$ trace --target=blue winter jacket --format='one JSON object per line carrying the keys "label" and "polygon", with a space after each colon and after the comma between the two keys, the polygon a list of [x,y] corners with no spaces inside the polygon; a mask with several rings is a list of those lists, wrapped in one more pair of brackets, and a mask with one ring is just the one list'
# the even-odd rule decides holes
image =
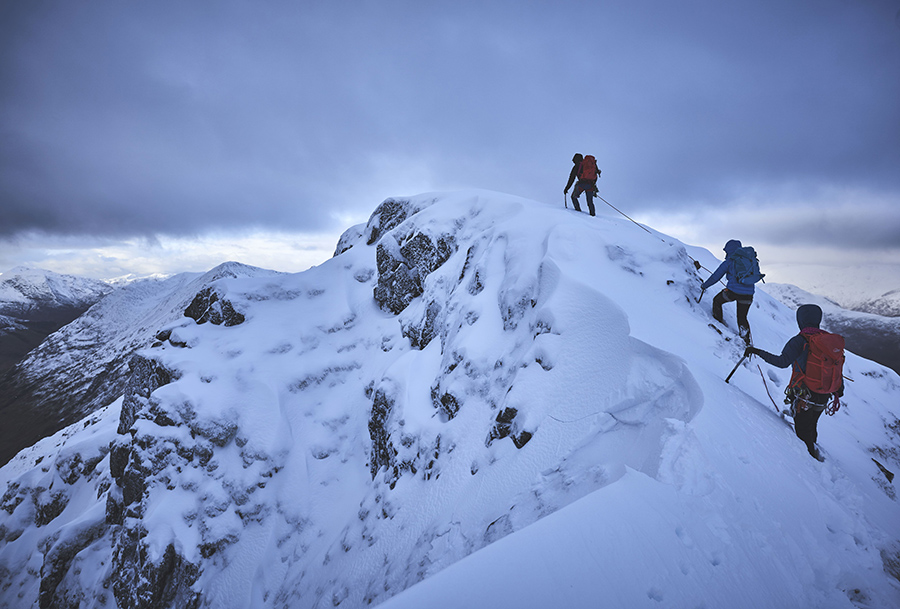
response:
{"label": "blue winter jacket", "polygon": [[728,257],[736,250],[743,246],[739,240],[729,240],[724,247],[726,254],[726,258],[705,282],[701,285],[701,289],[707,289],[712,286],[727,274],[727,289],[737,294],[748,295],[754,295],[755,288],[752,284],[748,285],[739,282],[735,276],[734,272],[733,263]]}

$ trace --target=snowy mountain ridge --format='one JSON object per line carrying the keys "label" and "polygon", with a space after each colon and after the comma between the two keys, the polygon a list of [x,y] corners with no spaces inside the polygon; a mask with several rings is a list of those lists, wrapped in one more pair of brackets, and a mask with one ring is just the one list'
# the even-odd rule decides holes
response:
{"label": "snowy mountain ridge", "polygon": [[[156,607],[358,607],[485,606],[727,606],[894,607],[900,600],[900,515],[895,490],[873,458],[892,471],[900,470],[900,376],[850,353],[844,373],[855,380],[842,409],[819,425],[826,463],[811,460],[775,404],[790,375],[747,361],[728,385],[722,380],[744,351],[730,331],[710,327],[709,299],[697,304],[701,279],[692,261],[715,268],[712,254],[618,219],[598,218],[498,193],[468,191],[385,200],[364,226],[348,228],[333,259],[301,274],[220,279],[196,292],[183,317],[166,323],[158,343],[133,358],[124,394],[118,401],[19,454],[0,470],[0,604]],[[797,331],[792,310],[759,290],[750,315],[757,345],[780,345]]]}
{"label": "snowy mountain ridge", "polygon": [[23,313],[42,306],[77,306],[94,303],[113,290],[111,286],[102,281],[81,277],[60,274],[49,271],[27,267],[17,267],[0,274],[0,313],[8,315],[15,313]]}

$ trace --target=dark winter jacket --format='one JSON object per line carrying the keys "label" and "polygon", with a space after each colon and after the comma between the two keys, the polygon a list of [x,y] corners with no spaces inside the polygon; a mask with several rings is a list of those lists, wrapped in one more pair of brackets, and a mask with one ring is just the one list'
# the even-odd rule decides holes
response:
{"label": "dark winter jacket", "polygon": [[701,289],[707,289],[712,286],[727,274],[727,283],[726,288],[736,294],[747,295],[753,295],[755,291],[754,286],[740,283],[735,276],[733,263],[729,256],[743,245],[739,240],[729,240],[724,247],[726,254],[726,258],[705,282],[701,285]]}

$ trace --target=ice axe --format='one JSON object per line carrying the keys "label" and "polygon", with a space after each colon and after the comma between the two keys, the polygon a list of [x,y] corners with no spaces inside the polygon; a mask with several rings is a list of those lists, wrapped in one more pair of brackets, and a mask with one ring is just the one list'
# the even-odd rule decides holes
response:
{"label": "ice axe", "polygon": [[705,289],[702,289],[700,295],[696,301],[699,304],[702,299],[702,298],[705,293]]}

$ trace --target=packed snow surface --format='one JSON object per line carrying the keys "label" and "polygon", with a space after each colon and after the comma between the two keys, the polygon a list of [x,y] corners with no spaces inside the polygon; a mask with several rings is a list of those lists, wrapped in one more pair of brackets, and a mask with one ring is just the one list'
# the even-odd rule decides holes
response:
{"label": "packed snow surface", "polygon": [[[711,254],[625,220],[583,214],[498,193],[468,191],[385,200],[366,225],[348,229],[333,259],[302,274],[218,280],[218,306],[227,301],[244,319],[230,326],[183,320],[169,326],[170,338],[141,356],[171,373],[119,434],[122,400],[18,455],[0,471],[0,575],[0,606],[32,606],[43,593],[40,573],[62,564],[56,595],[112,604],[120,530],[141,530],[146,564],[162,561],[168,549],[195,566],[189,588],[212,607],[468,607],[900,607],[900,504],[883,470],[900,471],[900,377],[883,367],[848,353],[845,405],[818,425],[825,463],[812,460],[780,411],[789,373],[751,359],[724,383],[744,349],[732,329],[711,327],[711,294],[698,303],[699,285],[719,261]],[[123,496],[110,472],[109,445],[129,447],[132,462],[152,462],[133,522],[111,523],[110,508]],[[798,330],[792,312],[761,287],[749,315],[756,346],[775,352]],[[734,305],[726,305],[726,322],[734,329]]]}

